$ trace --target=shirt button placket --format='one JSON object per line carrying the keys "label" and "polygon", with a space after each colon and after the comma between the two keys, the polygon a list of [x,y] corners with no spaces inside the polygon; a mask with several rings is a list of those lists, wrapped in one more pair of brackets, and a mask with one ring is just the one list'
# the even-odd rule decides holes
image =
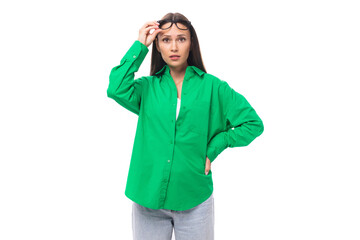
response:
{"label": "shirt button placket", "polygon": [[[163,185],[164,183],[161,193],[161,199],[160,197],[161,205],[163,206],[165,201],[165,197],[166,195],[167,189],[170,173],[171,164],[171,159],[168,159],[166,160],[168,164],[167,165],[163,181]],[[171,150],[172,149],[171,153],[173,154],[174,148],[174,140],[172,139],[170,139],[170,143],[172,146]],[[174,119],[171,119],[171,122],[174,123]],[[174,106],[176,106],[176,103],[171,104]]]}

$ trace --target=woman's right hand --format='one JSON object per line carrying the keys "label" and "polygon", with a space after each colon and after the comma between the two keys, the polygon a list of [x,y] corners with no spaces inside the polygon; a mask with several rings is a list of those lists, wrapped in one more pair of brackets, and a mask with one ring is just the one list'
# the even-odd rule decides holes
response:
{"label": "woman's right hand", "polygon": [[[150,45],[154,40],[157,34],[163,30],[158,27],[159,23],[156,21],[151,21],[147,22],[141,27],[139,31],[139,35],[138,40],[149,48]],[[153,31],[150,35],[150,30],[152,29],[155,29],[155,31]]]}

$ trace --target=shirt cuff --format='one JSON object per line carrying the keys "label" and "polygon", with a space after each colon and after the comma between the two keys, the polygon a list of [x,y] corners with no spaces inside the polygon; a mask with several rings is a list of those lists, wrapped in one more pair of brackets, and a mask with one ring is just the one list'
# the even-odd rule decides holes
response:
{"label": "shirt cuff", "polygon": [[146,56],[149,51],[149,49],[142,43],[138,40],[135,40],[131,47],[129,49],[121,60],[120,64],[121,64],[126,61],[128,61],[132,62],[139,68]]}

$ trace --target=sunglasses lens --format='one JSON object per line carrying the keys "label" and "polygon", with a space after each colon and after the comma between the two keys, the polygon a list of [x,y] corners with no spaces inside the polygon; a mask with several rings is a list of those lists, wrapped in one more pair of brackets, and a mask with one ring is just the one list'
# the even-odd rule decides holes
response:
{"label": "sunglasses lens", "polygon": [[157,21],[161,24],[159,24],[159,28],[163,30],[170,28],[172,26],[172,22],[164,20],[160,21]]}
{"label": "sunglasses lens", "polygon": [[189,28],[188,23],[183,21],[180,21],[176,23],[176,25],[179,29],[184,30],[190,29]]}
{"label": "sunglasses lens", "polygon": [[172,24],[170,23],[166,23],[168,24],[165,24],[159,27],[163,30],[165,30],[170,28]]}

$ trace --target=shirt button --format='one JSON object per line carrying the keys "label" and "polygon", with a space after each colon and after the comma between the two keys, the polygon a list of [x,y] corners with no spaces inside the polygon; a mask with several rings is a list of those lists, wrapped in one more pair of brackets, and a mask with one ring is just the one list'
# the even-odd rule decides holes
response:
{"label": "shirt button", "polygon": [[136,58],[136,55],[133,55],[133,58]]}
{"label": "shirt button", "polygon": [[167,161],[170,162],[170,160]]}

